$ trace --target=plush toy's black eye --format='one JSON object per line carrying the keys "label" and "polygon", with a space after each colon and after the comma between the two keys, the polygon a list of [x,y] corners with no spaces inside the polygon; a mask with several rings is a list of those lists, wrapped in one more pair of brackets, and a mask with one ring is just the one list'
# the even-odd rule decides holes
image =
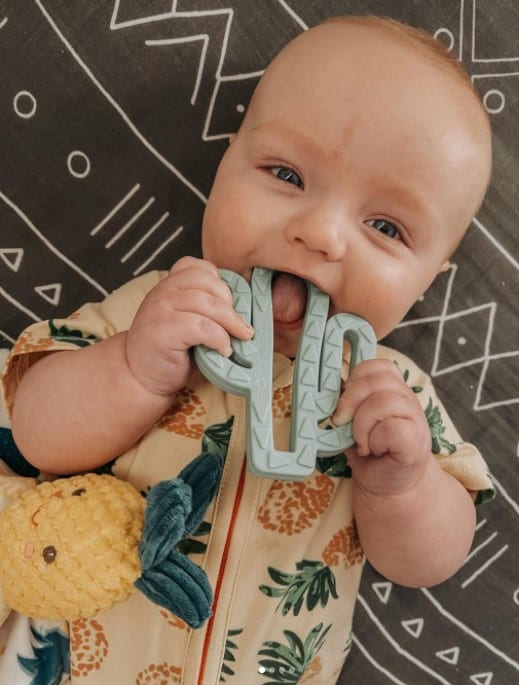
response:
{"label": "plush toy's black eye", "polygon": [[54,562],[56,558],[57,554],[57,550],[54,546],[50,545],[51,546],[46,546],[43,550],[42,555],[45,562],[49,564]]}
{"label": "plush toy's black eye", "polygon": [[71,493],[73,497],[74,496],[81,496],[85,494],[86,493],[86,489],[84,488],[78,488]]}

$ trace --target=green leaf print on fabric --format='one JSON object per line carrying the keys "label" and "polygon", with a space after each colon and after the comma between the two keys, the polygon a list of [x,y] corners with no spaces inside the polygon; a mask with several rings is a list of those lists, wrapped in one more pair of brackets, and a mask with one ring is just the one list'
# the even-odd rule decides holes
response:
{"label": "green leaf print on fabric", "polygon": [[225,683],[226,682],[225,676],[234,676],[235,672],[228,663],[233,663],[237,660],[232,652],[238,650],[238,645],[229,638],[239,636],[243,631],[243,629],[238,629],[232,630],[228,630],[225,646],[223,661],[219,682]]}
{"label": "green leaf print on fabric", "polygon": [[269,567],[268,572],[271,578],[279,587],[273,587],[266,585],[259,585],[259,590],[269,597],[282,598],[277,606],[276,611],[281,607],[281,614],[285,615],[292,611],[296,617],[305,603],[307,611],[311,611],[318,605],[325,607],[331,597],[338,599],[335,577],[331,569],[320,561],[303,560],[296,563],[297,573],[291,574]]}
{"label": "green leaf print on fabric", "polygon": [[49,324],[49,333],[50,337],[57,341],[71,343],[79,347],[85,347],[101,340],[97,336],[91,335],[85,335],[81,330],[68,328],[66,325],[61,325],[59,328],[55,326],[54,321],[50,319]]}
{"label": "green leaf print on fabric", "polygon": [[[432,450],[433,454],[439,454],[444,448],[451,456],[456,450],[456,446],[443,437],[445,430],[440,411],[438,407],[434,405],[430,397],[428,404],[424,411],[430,430],[432,441]],[[405,369],[402,373],[404,381],[408,385],[410,373],[409,369]],[[423,386],[415,385],[417,386],[407,386],[415,393],[419,393],[423,391]],[[395,359],[394,363],[399,366]]]}
{"label": "green leaf print on fabric", "polygon": [[202,451],[221,456],[225,461],[229,445],[234,418],[232,415],[226,422],[211,425],[205,429],[202,438]]}
{"label": "green leaf print on fabric", "polygon": [[[423,386],[415,385],[416,386],[407,386],[415,393],[419,393],[423,391]],[[404,381],[407,385],[408,385],[408,381],[410,374],[410,373],[409,369],[407,369],[402,373]],[[393,362],[398,366],[397,361]]]}
{"label": "green leaf print on fabric", "polygon": [[318,457],[316,460],[316,469],[317,471],[330,477],[334,477],[351,478],[352,476],[351,468],[348,463],[345,453],[341,453],[330,457]]}
{"label": "green leaf print on fabric", "polygon": [[[496,495],[496,489],[487,489],[476,492],[474,501],[475,505],[479,505],[490,501],[494,499]],[[490,473],[487,473],[488,478],[491,480],[492,478]]]}
{"label": "green leaf print on fabric", "polygon": [[52,630],[48,632],[39,632],[33,626],[31,628],[34,659],[18,655],[17,659],[23,671],[33,677],[29,685],[60,685],[64,677],[70,675],[70,656],[69,637],[58,630]]}
{"label": "green leaf print on fabric", "polygon": [[320,665],[317,660],[317,654],[323,645],[331,624],[323,629],[323,623],[319,623],[310,632],[303,643],[300,637],[290,630],[283,631],[287,642],[286,645],[276,641],[268,641],[264,643],[264,648],[259,651],[258,656],[263,657],[259,661],[258,672],[264,677],[268,679],[263,685],[296,685],[303,677],[307,671],[320,672]]}
{"label": "green leaf print on fabric", "polygon": [[446,449],[449,455],[453,454],[456,450],[456,446],[443,437],[443,433],[445,432],[445,427],[438,407],[433,405],[432,399],[430,397],[425,413],[425,415],[430,429],[432,440],[432,450],[433,454],[439,454],[442,449]]}
{"label": "green leaf print on fabric", "polygon": [[117,457],[108,462],[92,470],[92,472],[100,475],[105,474],[109,475],[114,476],[113,468],[117,461]]}

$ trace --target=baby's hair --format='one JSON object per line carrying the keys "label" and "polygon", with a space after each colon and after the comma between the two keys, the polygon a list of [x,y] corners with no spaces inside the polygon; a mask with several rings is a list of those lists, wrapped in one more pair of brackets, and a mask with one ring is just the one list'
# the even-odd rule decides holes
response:
{"label": "baby's hair", "polygon": [[415,27],[392,18],[372,15],[357,16],[353,14],[333,17],[323,22],[323,24],[338,23],[354,26],[362,26],[379,30],[387,35],[397,39],[404,40],[421,51],[424,56],[430,59],[433,64],[449,69],[474,93],[487,119],[488,115],[470,76],[460,61],[446,48],[444,44],[425,30]]}

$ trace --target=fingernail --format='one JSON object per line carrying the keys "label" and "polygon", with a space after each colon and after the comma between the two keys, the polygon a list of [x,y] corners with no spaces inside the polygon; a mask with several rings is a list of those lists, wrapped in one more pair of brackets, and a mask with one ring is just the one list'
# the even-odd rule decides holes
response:
{"label": "fingernail", "polygon": [[340,412],[342,413],[337,413],[332,416],[331,419],[333,423],[337,426],[345,424],[351,422],[352,418],[348,412]]}
{"label": "fingernail", "polygon": [[231,347],[230,344],[226,351],[223,355],[224,357],[229,358],[233,353],[232,345]]}

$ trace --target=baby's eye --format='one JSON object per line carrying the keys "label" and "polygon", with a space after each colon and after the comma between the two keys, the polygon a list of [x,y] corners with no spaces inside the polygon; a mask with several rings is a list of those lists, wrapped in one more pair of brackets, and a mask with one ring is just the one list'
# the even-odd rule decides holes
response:
{"label": "baby's eye", "polygon": [[281,180],[294,185],[301,188],[303,185],[302,179],[300,177],[294,170],[287,167],[277,166],[279,167],[274,166],[269,168],[270,172],[274,175]]}
{"label": "baby's eye", "polygon": [[385,219],[371,219],[366,221],[366,224],[373,227],[378,231],[386,235],[391,238],[397,239],[401,237],[399,229],[395,225],[389,221]]}

